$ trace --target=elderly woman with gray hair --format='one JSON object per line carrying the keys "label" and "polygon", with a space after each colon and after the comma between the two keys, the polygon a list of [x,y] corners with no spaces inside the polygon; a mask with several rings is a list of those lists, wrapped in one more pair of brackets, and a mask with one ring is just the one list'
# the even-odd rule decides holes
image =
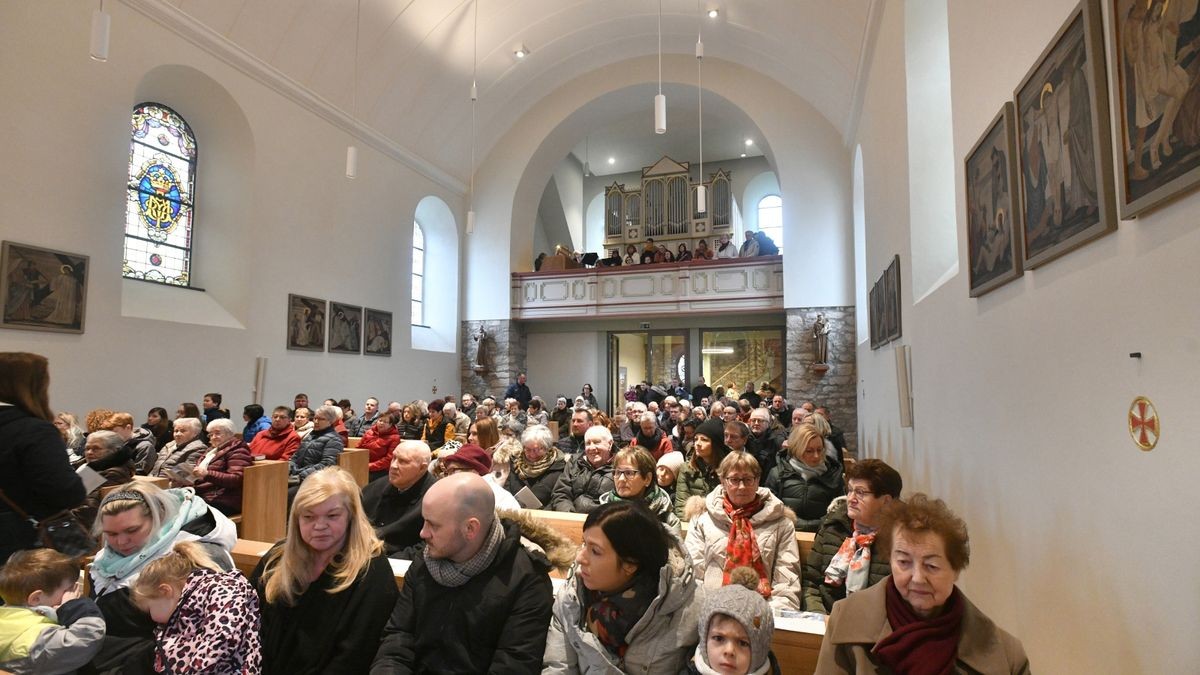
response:
{"label": "elderly woman with gray hair", "polygon": [[525,429],[521,436],[522,452],[511,458],[511,468],[504,487],[515,496],[526,487],[544,505],[550,503],[553,489],[565,468],[565,460],[561,452],[556,448],[549,428],[541,425],[531,425]]}
{"label": "elderly woman with gray hair", "polygon": [[201,437],[201,421],[194,417],[180,417],[173,422],[173,439],[159,452],[158,457],[150,476],[168,478],[172,487],[190,486],[193,468],[207,448]]}
{"label": "elderly woman with gray hair", "polygon": [[125,447],[123,438],[113,431],[99,430],[88,435],[84,447],[84,458],[89,468],[98,472],[106,481],[88,494],[83,504],[73,509],[72,513],[89,529],[93,525],[101,499],[101,491],[107,487],[123,485],[133,480],[134,470],[131,451]]}
{"label": "elderly woman with gray hair", "polygon": [[228,516],[241,513],[242,503],[243,471],[254,463],[252,453],[230,419],[217,419],[208,424],[207,429],[212,446],[200,459],[193,470],[194,486],[197,494],[209,504]]}
{"label": "elderly woman with gray hair", "polygon": [[289,461],[289,482],[294,488],[288,491],[291,497],[296,493],[294,487],[310,475],[323,468],[335,465],[339,455],[345,447],[342,439],[334,427],[339,417],[339,409],[331,405],[323,405],[313,412],[313,430],[302,440],[301,444]]}

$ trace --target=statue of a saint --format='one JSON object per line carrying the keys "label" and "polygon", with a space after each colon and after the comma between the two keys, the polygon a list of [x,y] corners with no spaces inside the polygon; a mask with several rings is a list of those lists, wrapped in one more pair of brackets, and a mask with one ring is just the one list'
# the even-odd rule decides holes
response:
{"label": "statue of a saint", "polygon": [[477,353],[473,370],[477,372],[484,372],[488,370],[489,364],[489,360],[487,352],[487,342],[489,337],[483,325],[481,325],[478,332],[472,336],[474,341],[478,343]]}
{"label": "statue of a saint", "polygon": [[812,335],[815,342],[816,364],[823,364],[827,363],[828,355],[828,337],[830,330],[829,324],[822,313],[819,313],[812,327]]}

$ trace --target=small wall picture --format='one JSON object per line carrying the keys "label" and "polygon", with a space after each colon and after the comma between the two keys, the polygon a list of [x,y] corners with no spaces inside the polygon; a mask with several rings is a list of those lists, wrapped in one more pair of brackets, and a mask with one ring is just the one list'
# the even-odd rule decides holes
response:
{"label": "small wall picture", "polygon": [[331,301],[329,309],[330,316],[329,331],[329,353],[358,354],[362,353],[362,307],[339,303]]}
{"label": "small wall picture", "polygon": [[1015,187],[1017,183],[1014,109],[1012,103],[1006,103],[965,159],[968,256],[970,268],[970,296],[976,297],[1021,276],[1022,270],[1020,235],[1020,215]]}
{"label": "small wall picture", "polygon": [[1024,236],[1024,268],[1033,269],[1117,228],[1112,153],[1100,0],[1081,0],[1014,93],[1016,107]]}
{"label": "small wall picture", "polygon": [[1122,218],[1131,218],[1193,189],[1200,180],[1200,61],[1197,57],[1197,41],[1200,36],[1200,14],[1196,0],[1113,0],[1111,17],[1110,46],[1113,57],[1111,79],[1115,97],[1120,160],[1116,163],[1119,171],[1119,206]]}
{"label": "small wall picture", "polygon": [[869,326],[871,349],[877,349],[901,337],[900,276],[899,256],[895,255],[891,263],[869,291]]}
{"label": "small wall picture", "polygon": [[288,305],[287,348],[293,350],[316,351],[324,352],[325,348],[325,332],[326,300],[313,298],[289,293]]}
{"label": "small wall picture", "polygon": [[2,326],[6,328],[69,333],[84,333],[84,326],[89,260],[88,256],[4,241],[0,247],[0,267],[4,271],[0,282],[0,296],[3,300]]}
{"label": "small wall picture", "polygon": [[368,355],[391,357],[392,343],[392,321],[393,317],[391,312],[365,308],[365,330],[364,353]]}

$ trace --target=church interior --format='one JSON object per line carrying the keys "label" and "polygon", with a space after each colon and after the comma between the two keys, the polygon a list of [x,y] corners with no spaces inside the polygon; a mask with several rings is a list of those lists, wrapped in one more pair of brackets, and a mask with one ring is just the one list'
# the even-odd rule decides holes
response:
{"label": "church interior", "polygon": [[[80,415],[97,406],[141,412],[222,391],[229,406],[289,404],[294,396],[408,401],[464,392],[498,394],[523,371],[533,392],[552,402],[590,382],[603,407],[614,407],[638,380],[772,381],[793,402],[824,401],[860,456],[882,458],[903,474],[905,491],[941,496],[970,526],[972,559],[958,583],[991,618],[1021,640],[1036,671],[1055,673],[1182,673],[1200,664],[1200,575],[1187,561],[1200,550],[1200,524],[1178,508],[1200,468],[1200,433],[1200,286],[1199,195],[1184,188],[1140,211],[1125,207],[1120,163],[1129,149],[1112,76],[1122,46],[1111,34],[1126,0],[1083,2],[1100,9],[1089,84],[1106,90],[1094,159],[1103,169],[1094,184],[1058,177],[1097,198],[1110,224],[976,294],[968,158],[1008,101],[1020,112],[1027,80],[1078,5],[1074,0],[950,2],[946,0],[662,0],[471,0],[107,0],[103,60],[95,59],[94,0],[12,0],[0,4],[0,168],[0,240],[67,254],[87,266],[75,331],[0,325],[0,351],[40,352],[51,361],[51,406]],[[131,110],[148,101],[168,107],[194,132],[194,202],[189,203],[186,284],[135,278],[125,235],[129,202]],[[781,255],[640,271],[636,268],[534,269],[538,253],[594,252],[603,260],[653,236],[673,248],[769,228]],[[388,319],[341,353],[296,334],[297,297],[375,311]],[[656,189],[692,212],[698,183],[710,200],[673,230],[644,209]],[[1131,403],[1142,396],[1154,405],[1153,448],[1140,445]],[[819,313],[828,324],[827,355],[819,359],[813,327]],[[678,193],[655,182],[655,169],[684,176]],[[656,95],[665,96],[665,133],[656,133]],[[874,312],[883,290],[896,299],[890,314]],[[1192,125],[1200,108],[1183,105],[1178,117]],[[1052,191],[1050,210],[1073,197]],[[1036,101],[1068,99],[1065,87]],[[7,283],[19,270],[5,257]]]}

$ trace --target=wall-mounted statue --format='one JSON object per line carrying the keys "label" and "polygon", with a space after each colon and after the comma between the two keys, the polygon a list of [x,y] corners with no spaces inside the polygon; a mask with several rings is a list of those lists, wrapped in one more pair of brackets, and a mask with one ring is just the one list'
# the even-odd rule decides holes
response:
{"label": "wall-mounted statue", "polygon": [[828,357],[828,337],[831,329],[828,320],[824,317],[823,313],[818,313],[817,317],[812,327],[812,335],[815,342],[815,364],[826,364]]}
{"label": "wall-mounted statue", "polygon": [[491,367],[492,362],[489,354],[488,343],[490,338],[486,331],[485,327],[481,325],[477,333],[472,336],[473,340],[478,343],[477,352],[475,362],[473,369],[476,373],[483,373],[488,371]]}

